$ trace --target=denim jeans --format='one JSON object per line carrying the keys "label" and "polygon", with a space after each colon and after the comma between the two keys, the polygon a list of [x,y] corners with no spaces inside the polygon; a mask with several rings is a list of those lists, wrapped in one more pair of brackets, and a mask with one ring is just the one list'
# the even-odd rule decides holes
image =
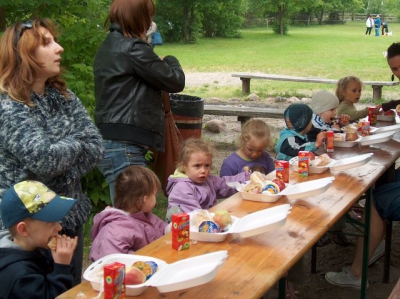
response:
{"label": "denim jeans", "polygon": [[110,196],[112,204],[114,204],[115,188],[115,182],[118,175],[127,167],[131,165],[139,165],[146,166],[145,156],[147,149],[141,146],[117,141],[108,140],[104,140],[103,143],[105,148],[105,152],[103,160],[97,165],[99,169],[105,177],[109,185],[110,191]]}

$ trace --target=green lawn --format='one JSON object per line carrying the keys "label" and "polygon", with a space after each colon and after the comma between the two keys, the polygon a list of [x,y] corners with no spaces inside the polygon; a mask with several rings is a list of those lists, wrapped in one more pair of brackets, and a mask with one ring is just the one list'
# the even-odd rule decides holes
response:
{"label": "green lawn", "polygon": [[[400,32],[400,24],[390,24],[389,30],[393,32],[393,36],[382,36],[378,37],[365,35],[365,23],[348,23],[344,25],[314,25],[310,27],[291,27],[287,36],[274,35],[271,28],[256,28],[242,30],[242,39],[201,39],[198,43],[189,45],[177,44],[165,44],[154,49],[161,57],[170,54],[176,56],[180,61],[185,72],[258,72],[337,79],[349,75],[355,75],[364,80],[372,80],[389,81],[391,74],[387,66],[386,60],[382,54],[391,43],[400,41],[397,37]],[[258,80],[252,80],[251,91],[263,96],[285,95],[308,96],[312,90],[323,88],[334,89],[332,85],[311,84]],[[222,87],[217,84],[185,89],[184,93],[205,98],[214,97],[226,99],[233,97],[242,97],[240,79],[236,88]],[[365,96],[373,97],[370,88],[365,88]],[[390,91],[399,92],[400,88],[390,88]]]}

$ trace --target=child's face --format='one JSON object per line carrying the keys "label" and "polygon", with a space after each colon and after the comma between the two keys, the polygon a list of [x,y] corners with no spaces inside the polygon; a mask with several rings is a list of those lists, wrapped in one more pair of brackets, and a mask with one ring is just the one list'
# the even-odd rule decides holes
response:
{"label": "child's face", "polygon": [[39,247],[42,248],[48,248],[47,244],[50,240],[50,238],[56,236],[62,229],[61,225],[57,222],[45,222],[33,219],[27,219],[24,221],[26,224],[26,230],[28,234],[25,245],[27,250],[33,250]]}
{"label": "child's face", "polygon": [[141,211],[145,213],[152,211],[156,204],[156,199],[157,193],[154,193],[148,196],[145,196],[144,201],[144,203],[142,207]]}
{"label": "child's face", "polygon": [[207,154],[203,152],[196,152],[191,154],[188,163],[183,168],[184,173],[193,181],[200,184],[205,182],[210,174],[212,164],[212,160],[211,155]]}
{"label": "child's face", "polygon": [[388,64],[392,72],[396,77],[400,79],[400,55],[397,55],[388,60]]}
{"label": "child's face", "polygon": [[342,95],[343,95],[345,101],[352,103],[356,103],[359,101],[361,94],[361,85],[357,82],[353,80],[353,81],[348,82],[347,87],[342,91]]}
{"label": "child's face", "polygon": [[320,114],[321,119],[326,123],[332,123],[332,121],[336,116],[337,112],[337,108],[333,108],[333,109],[326,111]]}
{"label": "child's face", "polygon": [[264,151],[266,146],[266,141],[264,140],[258,140],[254,138],[251,138],[251,140],[247,142],[244,143],[242,148],[241,149],[242,152],[245,157],[246,158],[250,160],[254,160],[260,157]]}

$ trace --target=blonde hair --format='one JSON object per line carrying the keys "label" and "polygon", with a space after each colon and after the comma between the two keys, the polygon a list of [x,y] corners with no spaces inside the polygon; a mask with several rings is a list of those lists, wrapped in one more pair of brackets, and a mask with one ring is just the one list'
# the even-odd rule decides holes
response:
{"label": "blonde hair", "polygon": [[361,80],[358,77],[354,76],[347,76],[342,78],[338,81],[336,91],[335,93],[338,98],[340,103],[344,101],[345,100],[343,95],[342,92],[346,90],[348,84],[353,81],[357,82],[361,87],[361,89],[363,88],[363,84]]}
{"label": "blonde hair", "polygon": [[177,167],[179,171],[183,171],[183,168],[188,165],[190,158],[190,156],[194,153],[200,152],[204,153],[212,159],[214,155],[215,151],[212,145],[208,142],[201,139],[195,138],[190,138],[186,140],[185,140],[180,150],[178,162]]}
{"label": "blonde hair", "polygon": [[124,169],[121,174],[118,175],[115,186],[115,192],[114,207],[131,213],[140,211],[142,209],[144,202],[144,197],[153,195],[154,193],[158,193],[161,189],[161,184],[159,179],[153,171],[143,166],[135,165],[131,165]]}
{"label": "blonde hair", "polygon": [[[6,29],[0,40],[0,92],[8,94],[13,100],[24,103],[29,106],[33,106],[30,97],[32,86],[42,70],[42,64],[35,58],[35,52],[38,47],[46,43],[46,38],[44,34],[39,31],[40,27],[44,28],[53,35],[54,39],[57,40],[56,25],[49,19],[36,19],[32,21],[32,28],[28,28],[22,29],[22,23],[17,23]],[[69,95],[67,91],[66,84],[61,78],[61,72],[53,77],[48,79],[46,83],[57,90],[66,97]]]}
{"label": "blonde hair", "polygon": [[251,140],[255,139],[265,142],[265,148],[271,147],[271,134],[270,129],[266,122],[259,119],[254,118],[247,121],[243,126],[240,134],[237,140],[237,145],[241,148],[247,143],[251,142]]}

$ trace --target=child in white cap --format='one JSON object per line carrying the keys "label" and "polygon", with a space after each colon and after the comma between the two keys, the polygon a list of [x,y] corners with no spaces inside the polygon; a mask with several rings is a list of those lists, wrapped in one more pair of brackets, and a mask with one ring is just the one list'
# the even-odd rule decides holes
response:
{"label": "child in white cap", "polygon": [[77,244],[77,237],[73,238],[58,234],[63,229],[60,223],[75,203],[75,199],[59,196],[42,183],[35,181],[23,181],[12,186],[5,191],[0,206],[0,211],[3,222],[7,230],[0,231],[0,275],[1,279],[0,290],[1,298],[30,299],[54,298],[72,288],[74,282],[71,263],[72,257]]}

